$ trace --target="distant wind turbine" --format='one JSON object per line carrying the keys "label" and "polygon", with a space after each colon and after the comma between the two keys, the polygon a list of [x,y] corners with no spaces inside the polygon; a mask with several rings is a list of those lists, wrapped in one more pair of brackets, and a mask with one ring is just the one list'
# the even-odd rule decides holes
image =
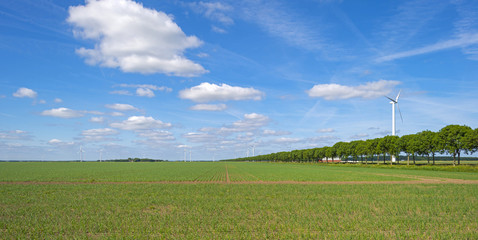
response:
{"label": "distant wind turbine", "polygon": [[[393,99],[387,96],[384,96],[387,98],[392,101],[389,103],[392,104],[392,136],[395,136],[396,134],[396,129],[395,112],[395,106],[396,104],[399,111],[402,122],[403,124],[403,120],[401,112],[398,104],[398,100],[401,92],[401,89],[395,99]],[[392,162],[395,162],[396,160],[395,156],[392,156]]]}
{"label": "distant wind turbine", "polygon": [[102,162],[102,154],[104,150],[102,149],[99,150],[100,156],[100,162]]}
{"label": "distant wind turbine", "polygon": [[80,148],[78,154],[79,152],[80,158],[80,162],[84,161],[83,160],[83,152],[85,152],[83,149],[82,145],[80,145]]}

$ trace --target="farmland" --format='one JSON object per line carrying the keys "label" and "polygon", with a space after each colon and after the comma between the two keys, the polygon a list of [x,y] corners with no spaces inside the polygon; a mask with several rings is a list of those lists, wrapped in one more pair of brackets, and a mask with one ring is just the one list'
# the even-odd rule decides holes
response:
{"label": "farmland", "polygon": [[345,167],[339,165],[251,163],[76,163],[69,162],[50,163],[0,163],[0,227],[3,238],[133,238],[222,239],[261,238],[284,239],[313,238],[380,238],[384,239],[423,238],[443,239],[458,238],[477,238],[478,220],[478,172],[450,172],[442,171]]}

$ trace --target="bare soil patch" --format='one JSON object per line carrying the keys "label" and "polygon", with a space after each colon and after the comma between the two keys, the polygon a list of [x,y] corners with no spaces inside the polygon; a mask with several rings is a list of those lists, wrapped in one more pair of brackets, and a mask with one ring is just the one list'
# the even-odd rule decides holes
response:
{"label": "bare soil patch", "polygon": [[230,181],[228,172],[227,165],[225,165],[226,175],[226,183],[228,183],[229,185]]}

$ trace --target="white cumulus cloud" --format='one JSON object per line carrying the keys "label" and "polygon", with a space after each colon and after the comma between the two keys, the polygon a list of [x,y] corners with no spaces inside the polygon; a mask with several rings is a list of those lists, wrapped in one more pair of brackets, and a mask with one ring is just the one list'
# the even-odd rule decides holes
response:
{"label": "white cumulus cloud", "polygon": [[183,134],[183,137],[187,139],[191,142],[202,143],[208,143],[215,142],[218,140],[218,136],[214,134],[203,132],[188,132],[190,133]]}
{"label": "white cumulus cloud", "polygon": [[52,139],[47,142],[50,144],[58,144],[62,143],[62,141],[58,139]]}
{"label": "white cumulus cloud", "polygon": [[136,94],[139,96],[147,97],[151,97],[150,98],[155,96],[154,92],[151,89],[147,88],[139,88],[136,90]]}
{"label": "white cumulus cloud", "polygon": [[85,114],[81,111],[74,110],[67,108],[62,107],[60,108],[52,109],[43,111],[41,114],[41,115],[45,116],[49,116],[63,118],[77,118],[85,116],[83,115]]}
{"label": "white cumulus cloud", "polygon": [[108,128],[103,128],[101,129],[91,129],[82,131],[81,135],[83,136],[83,140],[86,141],[108,141],[117,140],[108,136],[117,135],[118,131],[114,129]]}
{"label": "white cumulus cloud", "polygon": [[171,141],[175,140],[175,138],[171,132],[162,130],[151,130],[153,131],[148,131],[142,132],[137,135],[140,137],[146,138],[150,141],[160,142],[167,141]]}
{"label": "white cumulus cloud", "polygon": [[183,54],[186,49],[199,47],[202,43],[197,37],[186,35],[170,16],[163,12],[145,8],[142,4],[129,0],[89,0],[85,5],[73,6],[69,8],[69,16],[66,21],[74,26],[74,36],[96,41],[94,48],[88,49],[83,47],[76,50],[80,56],[85,57],[88,64],[120,69],[125,72],[137,72],[145,74],[162,73],[170,75],[192,77],[208,72],[202,66],[186,58]]}
{"label": "white cumulus cloud", "polygon": [[259,128],[268,124],[270,120],[267,116],[260,114],[254,113],[250,113],[252,114],[244,114],[244,119],[242,120],[237,121],[233,123],[233,128],[237,129],[241,131],[252,130]]}
{"label": "white cumulus cloud", "polygon": [[313,88],[307,91],[306,91],[310,97],[320,97],[329,100],[347,99],[354,98],[359,98],[370,99],[374,98],[381,97],[390,93],[394,87],[400,83],[399,81],[385,80],[380,80],[375,82],[368,82],[362,85],[354,86],[348,86],[336,84],[320,84],[313,86]]}
{"label": "white cumulus cloud", "polygon": [[75,144],[74,142],[65,142],[61,140],[57,139],[52,139],[48,141],[48,144],[56,146],[71,146]]}
{"label": "white cumulus cloud", "polygon": [[105,107],[119,111],[127,111],[138,110],[137,108],[129,104],[122,104],[117,103],[113,104],[109,104],[105,105]]}
{"label": "white cumulus cloud", "polygon": [[253,88],[247,88],[232,86],[225,84],[218,85],[205,82],[197,86],[187,89],[181,90],[179,94],[180,98],[187,99],[197,102],[223,101],[234,100],[260,100],[264,97],[264,93],[260,91]]}
{"label": "white cumulus cloud", "polygon": [[156,120],[152,117],[138,116],[131,116],[126,120],[122,122],[118,123],[114,123],[110,124],[111,127],[126,130],[147,130],[159,128],[168,128],[172,126],[172,124],[170,123],[164,123],[160,120]]}
{"label": "white cumulus cloud", "polygon": [[198,104],[196,105],[195,105],[190,108],[191,110],[202,111],[222,111],[226,109],[228,107],[224,104]]}
{"label": "white cumulus cloud", "polygon": [[0,131],[0,139],[15,140],[29,140],[33,137],[26,132],[22,130],[15,130],[11,131]]}
{"label": "white cumulus cloud", "polygon": [[114,135],[118,134],[118,131],[110,128],[103,128],[101,129],[91,129],[82,131],[82,134],[80,135],[87,136],[105,136]]}
{"label": "white cumulus cloud", "polygon": [[38,93],[31,89],[23,87],[21,87],[14,93],[13,94],[14,97],[21,98],[26,98],[24,97],[31,98],[36,98]]}
{"label": "white cumulus cloud", "polygon": [[103,121],[106,120],[102,117],[91,117],[90,120],[90,122],[99,123],[105,122]]}

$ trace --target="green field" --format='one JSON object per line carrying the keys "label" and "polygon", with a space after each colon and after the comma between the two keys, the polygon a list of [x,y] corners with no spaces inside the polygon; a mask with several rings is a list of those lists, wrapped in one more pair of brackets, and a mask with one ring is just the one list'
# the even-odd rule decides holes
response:
{"label": "green field", "polygon": [[478,239],[478,172],[453,172],[422,170],[388,169],[300,164],[246,163],[79,163],[65,162],[49,163],[0,163],[0,239],[21,239],[28,238],[45,239],[84,238],[175,239],[299,239],[321,238],[336,239]]}

